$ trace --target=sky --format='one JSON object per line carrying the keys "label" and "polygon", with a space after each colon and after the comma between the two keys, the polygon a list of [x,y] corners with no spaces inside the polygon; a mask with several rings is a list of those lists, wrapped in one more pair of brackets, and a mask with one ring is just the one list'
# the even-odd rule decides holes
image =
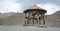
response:
{"label": "sky", "polygon": [[3,13],[13,12],[17,12],[21,13],[28,8],[36,4],[38,6],[43,8],[47,10],[47,13],[45,14],[49,15],[55,13],[55,12],[60,10],[60,0],[0,0],[0,12]]}

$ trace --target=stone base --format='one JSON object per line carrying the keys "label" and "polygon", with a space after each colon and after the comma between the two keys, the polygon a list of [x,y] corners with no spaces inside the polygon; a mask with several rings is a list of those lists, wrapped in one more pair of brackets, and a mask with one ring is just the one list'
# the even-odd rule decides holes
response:
{"label": "stone base", "polygon": [[47,26],[45,25],[37,25],[37,27],[47,28]]}
{"label": "stone base", "polygon": [[25,24],[22,26],[34,26],[31,24]]}
{"label": "stone base", "polygon": [[34,26],[38,27],[47,28],[47,26],[45,25],[37,25],[27,24],[22,25],[25,26]]}

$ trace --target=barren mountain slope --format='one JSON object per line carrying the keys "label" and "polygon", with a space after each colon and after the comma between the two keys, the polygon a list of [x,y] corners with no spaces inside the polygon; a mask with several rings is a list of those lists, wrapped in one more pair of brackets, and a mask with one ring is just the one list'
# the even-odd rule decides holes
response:
{"label": "barren mountain slope", "polygon": [[60,11],[58,11],[53,14],[45,18],[46,19],[46,23],[47,25],[56,26],[60,26]]}
{"label": "barren mountain slope", "polygon": [[[3,14],[0,14],[0,25],[23,25],[25,20],[25,16],[24,18],[25,14],[23,13],[6,13],[8,14],[4,13],[6,14],[1,15]],[[53,26],[60,26],[60,11],[59,11],[55,13],[46,17],[45,16],[46,24],[46,25]],[[1,16],[2,16],[2,17],[1,18]]]}
{"label": "barren mountain slope", "polygon": [[0,24],[3,25],[19,25],[23,24],[23,22],[25,18],[24,19],[24,14],[22,13],[14,13],[13,15],[6,17],[0,19]]}

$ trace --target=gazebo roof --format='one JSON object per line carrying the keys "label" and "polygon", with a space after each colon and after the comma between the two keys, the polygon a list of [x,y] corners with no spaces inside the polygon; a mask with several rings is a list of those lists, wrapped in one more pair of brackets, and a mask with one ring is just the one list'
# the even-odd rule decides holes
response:
{"label": "gazebo roof", "polygon": [[24,11],[26,13],[30,11],[36,11],[34,10],[42,11],[46,12],[46,10],[36,5],[35,5],[31,7],[30,7]]}
{"label": "gazebo roof", "polygon": [[43,8],[36,5],[33,6],[27,9],[35,9],[46,10],[44,9]]}

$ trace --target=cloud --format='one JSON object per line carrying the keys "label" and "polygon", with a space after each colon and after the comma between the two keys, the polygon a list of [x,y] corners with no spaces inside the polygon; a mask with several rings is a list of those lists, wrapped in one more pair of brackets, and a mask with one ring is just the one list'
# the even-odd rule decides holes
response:
{"label": "cloud", "polygon": [[[53,3],[53,2],[52,0],[52,4],[50,0],[46,1],[48,0],[37,0],[39,1],[35,0],[37,1],[33,0],[25,0],[27,1],[21,0],[1,0],[0,3],[0,12],[4,13],[9,12],[22,12],[26,9],[29,8],[29,7],[34,5],[35,4],[36,4],[41,7],[46,9],[47,10],[47,14],[51,14],[59,10],[60,10],[59,2],[58,4],[56,3],[57,4]],[[17,3],[18,1],[19,3]],[[59,1],[60,0],[58,0],[58,1]],[[19,2],[19,1],[20,1],[21,2]],[[50,2],[49,3],[49,1],[50,1]],[[30,2],[30,3],[29,4],[29,2]],[[21,10],[22,10],[22,11],[21,11]]]}
{"label": "cloud", "polygon": [[15,3],[15,0],[3,0],[1,1],[0,2],[0,12],[4,13],[9,12],[15,12],[19,9],[20,5],[21,4]]}
{"label": "cloud", "polygon": [[60,10],[60,6],[50,3],[46,3],[48,4],[39,4],[37,5],[47,10],[47,13],[45,13],[49,15],[52,14],[57,11]]}

